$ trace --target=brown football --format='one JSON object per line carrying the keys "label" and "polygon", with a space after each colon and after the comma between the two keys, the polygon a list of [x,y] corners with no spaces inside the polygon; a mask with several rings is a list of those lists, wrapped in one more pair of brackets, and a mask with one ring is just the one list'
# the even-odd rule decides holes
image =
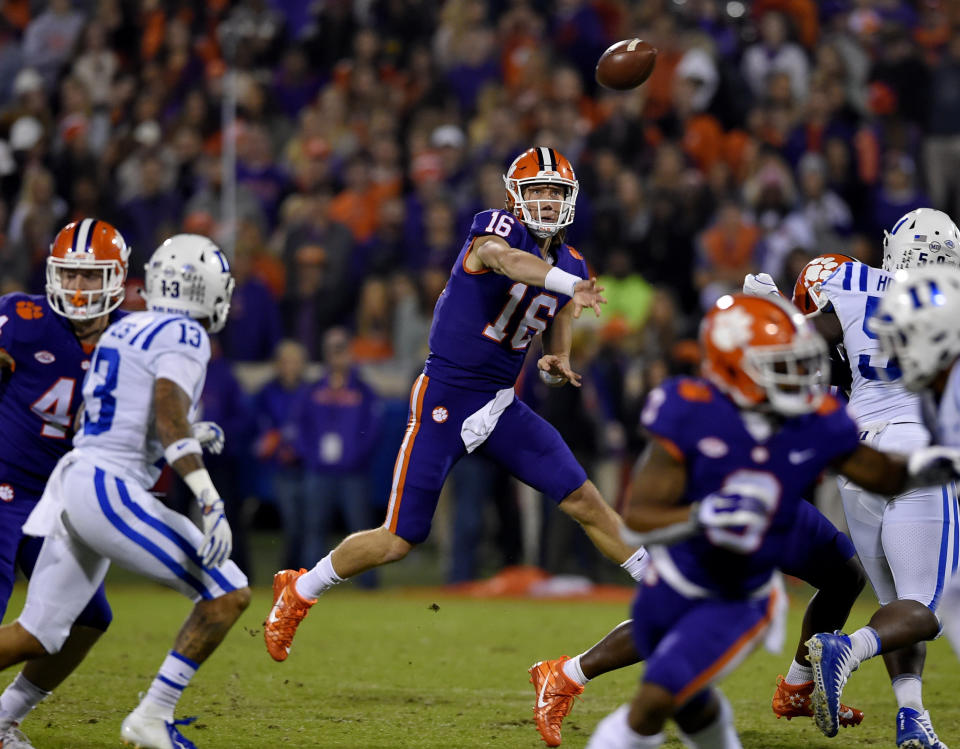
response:
{"label": "brown football", "polygon": [[603,86],[615,90],[626,90],[634,88],[645,82],[654,69],[657,50],[648,43],[636,38],[620,41],[610,46],[599,59],[595,72],[596,81]]}

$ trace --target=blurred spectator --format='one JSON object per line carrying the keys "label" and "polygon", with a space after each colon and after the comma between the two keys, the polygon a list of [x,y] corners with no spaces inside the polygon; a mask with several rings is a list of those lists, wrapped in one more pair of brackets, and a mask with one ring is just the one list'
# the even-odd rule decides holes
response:
{"label": "blurred spectator", "polygon": [[813,248],[817,253],[836,252],[840,251],[852,229],[853,219],[849,206],[839,196],[827,187],[827,164],[825,158],[816,153],[807,153],[802,157],[798,166],[801,193],[799,210],[803,215],[805,221],[813,231]]}
{"label": "blurred spectator", "polygon": [[84,84],[89,95],[91,104],[95,107],[105,107],[109,104],[113,79],[119,68],[119,59],[115,52],[107,46],[107,30],[99,20],[94,19],[84,29],[78,55],[74,59],[72,70],[73,75]]}
{"label": "blurred spectator", "polygon": [[[379,398],[371,387],[364,382],[352,361],[349,337],[345,329],[336,327],[328,330],[323,339],[323,359],[327,372],[318,382],[307,388],[293,412],[296,448],[305,469],[303,514],[301,518],[304,534],[303,559],[321,559],[328,551],[328,537],[335,512],[339,510],[349,533],[371,527],[372,502],[370,495],[368,464],[379,435]],[[363,587],[375,587],[377,574],[371,571],[357,577],[357,583]]]}
{"label": "blurred spectator", "polygon": [[43,168],[33,168],[25,175],[21,194],[13,209],[8,226],[8,235],[11,241],[17,242],[23,238],[23,225],[27,216],[32,213],[43,213],[49,216],[52,223],[58,223],[66,216],[68,206],[65,201],[54,192],[54,181],[49,171]]}
{"label": "blurred spectator", "polygon": [[223,429],[225,436],[224,450],[218,455],[210,454],[204,455],[204,462],[214,483],[224,500],[225,510],[233,535],[233,549],[232,558],[249,577],[251,572],[247,533],[248,517],[244,507],[251,484],[250,444],[254,425],[249,400],[232,371],[230,363],[224,356],[218,340],[214,337],[211,341],[211,357],[207,370],[200,406],[200,419],[216,422]]}
{"label": "blurred spectator", "polygon": [[80,12],[73,9],[71,0],[50,0],[48,7],[31,21],[25,30],[22,51],[25,64],[37,70],[44,77],[45,87],[48,91],[52,90],[61,67],[69,58],[84,24],[84,17]]}
{"label": "blurred spectator", "polygon": [[229,317],[221,335],[221,340],[225,356],[234,362],[251,361],[266,361],[273,356],[274,349],[282,334],[279,307],[266,284],[253,273],[253,249],[238,246],[231,263],[231,271],[236,283],[231,302]]}
{"label": "blurred spectator", "polygon": [[763,14],[759,22],[760,39],[746,49],[743,55],[742,66],[744,75],[756,98],[762,98],[766,90],[767,80],[771,73],[784,71],[789,76],[791,88],[796,101],[802,101],[806,98],[808,91],[809,64],[805,53],[800,46],[789,40],[789,28],[787,18],[779,12],[770,11]]}
{"label": "blurred spectator", "polygon": [[615,248],[609,253],[605,266],[608,272],[598,277],[598,284],[604,288],[604,294],[607,299],[607,304],[604,308],[604,324],[620,321],[625,324],[627,330],[634,333],[639,331],[645,323],[650,310],[654,295],[654,289],[642,276],[634,271],[630,255],[623,248]]}
{"label": "blurred spectator", "polygon": [[891,229],[896,221],[906,213],[917,208],[929,205],[929,200],[918,185],[918,177],[913,159],[904,153],[892,152],[887,155],[886,164],[883,171],[883,178],[874,196],[872,215],[873,223],[871,235],[882,236],[882,231]]}
{"label": "blurred spectator", "polygon": [[933,72],[928,108],[928,134],[924,144],[923,161],[933,206],[943,210],[955,217],[960,216],[960,35],[952,34],[945,54]]}
{"label": "blurred spectator", "polygon": [[700,301],[702,309],[707,310],[720,295],[741,290],[744,275],[756,267],[756,248],[760,235],[758,228],[744,216],[742,209],[734,202],[728,201],[719,206],[717,222],[698,237],[698,266],[695,272],[696,283],[700,291]]}
{"label": "blurred spectator", "polygon": [[361,362],[373,362],[389,359],[393,356],[392,341],[392,308],[388,284],[384,278],[373,277],[366,280],[361,287],[356,313],[355,337],[351,345],[352,356]]}
{"label": "blurred spectator", "polygon": [[291,424],[295,415],[295,406],[302,401],[307,385],[305,378],[307,361],[305,348],[295,341],[287,339],[280,342],[275,349],[273,364],[275,375],[257,394],[254,401],[254,413],[257,419],[257,435],[253,450],[262,474],[260,484],[266,487],[280,514],[284,536],[284,567],[297,569],[313,562],[306,555],[303,519],[305,515],[303,484],[303,472],[293,444],[294,433]]}
{"label": "blurred spectator", "polygon": [[130,273],[137,276],[142,274],[142,268],[155,248],[166,238],[178,232],[182,213],[182,205],[176,191],[164,186],[164,165],[160,157],[146,152],[140,160],[140,188],[136,195],[121,207],[120,228],[131,250]]}

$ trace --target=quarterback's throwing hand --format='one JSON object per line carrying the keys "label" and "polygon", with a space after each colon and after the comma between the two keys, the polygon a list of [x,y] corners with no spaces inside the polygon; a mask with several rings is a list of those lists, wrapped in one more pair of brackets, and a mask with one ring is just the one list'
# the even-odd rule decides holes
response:
{"label": "quarterback's throwing hand", "polygon": [[220,566],[229,558],[232,551],[232,532],[224,513],[224,505],[220,498],[213,502],[201,506],[202,518],[201,518],[204,537],[198,552],[205,567],[216,568]]}
{"label": "quarterback's throwing hand", "polygon": [[221,427],[213,421],[200,421],[192,425],[192,434],[194,438],[198,440],[204,449],[213,454],[220,454],[224,448],[225,440],[225,434]]}
{"label": "quarterback's throwing hand", "polygon": [[573,318],[579,318],[582,310],[587,307],[592,308],[598,318],[601,312],[600,307],[601,304],[606,304],[607,300],[602,296],[603,287],[599,286],[596,278],[590,278],[576,283],[574,287],[574,294],[572,300],[574,305]]}

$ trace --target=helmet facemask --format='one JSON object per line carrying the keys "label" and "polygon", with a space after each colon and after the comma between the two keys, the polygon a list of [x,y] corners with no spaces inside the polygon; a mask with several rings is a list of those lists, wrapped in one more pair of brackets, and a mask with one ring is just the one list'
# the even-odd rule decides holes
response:
{"label": "helmet facemask", "polygon": [[[125,294],[125,272],[121,264],[115,260],[97,260],[94,255],[79,256],[75,255],[69,258],[48,256],[46,270],[46,292],[49,304],[55,312],[71,320],[78,321],[94,319],[110,313],[122,304]],[[64,272],[71,271],[99,271],[100,283],[95,289],[65,288],[63,281]]]}
{"label": "helmet facemask", "polygon": [[802,339],[782,346],[752,346],[744,350],[743,369],[766,392],[767,400],[772,410],[785,415],[792,416],[813,412],[820,406],[827,392],[830,362],[826,343],[819,336]]}
{"label": "helmet facemask", "polygon": [[[557,176],[538,175],[533,177],[518,179],[503,177],[508,195],[508,206],[523,222],[534,235],[542,239],[554,236],[557,232],[573,223],[575,212],[575,205],[579,189],[577,181]],[[523,197],[525,190],[533,185],[559,185],[564,193],[560,199],[538,199],[528,200]],[[546,203],[556,203],[560,203],[555,220],[549,221],[542,218],[541,206]]]}

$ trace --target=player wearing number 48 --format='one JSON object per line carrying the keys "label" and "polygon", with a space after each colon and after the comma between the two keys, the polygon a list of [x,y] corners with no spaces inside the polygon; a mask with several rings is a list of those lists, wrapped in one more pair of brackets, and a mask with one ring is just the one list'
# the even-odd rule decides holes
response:
{"label": "player wearing number 48", "polygon": [[[123,299],[129,251],[122,235],[108,223],[89,218],[67,224],[54,238],[47,262],[46,295],[11,293],[0,298],[0,445],[0,620],[5,612],[14,583],[17,567],[30,578],[43,540],[23,535],[21,528],[39,498],[58,460],[70,449],[83,381],[95,345],[107,326],[125,314],[117,309]],[[0,745],[29,745],[17,726],[40,700],[53,691],[111,623],[111,610],[101,585],[79,616],[63,649],[63,659],[39,659],[30,663],[0,697]]]}
{"label": "player wearing number 48", "polygon": [[564,241],[565,230],[573,221],[579,185],[570,162],[552,147],[535,147],[517,156],[505,175],[506,207],[477,213],[445,288],[436,305],[429,340],[430,354],[411,391],[409,424],[397,457],[386,518],[381,527],[351,535],[309,571],[278,571],[274,581],[274,603],[265,623],[265,641],[272,658],[285,661],[297,627],[320,593],[347,577],[401,558],[427,537],[445,478],[455,463],[469,452],[480,451],[557,503],[560,509],[578,521],[601,551],[637,578],[646,564],[646,552],[624,543],[620,537],[621,521],[599,493],[556,430],[515,397],[513,387],[531,343],[541,333],[544,354],[537,362],[543,377],[554,384],[580,386],[582,377],[570,368],[571,324],[585,307],[599,314],[604,299],[595,279],[588,278],[584,258]]}
{"label": "player wearing number 48", "polygon": [[[179,733],[173,712],[185,687],[249,603],[246,577],[229,558],[232,538],[221,500],[203,464],[202,449],[217,451],[223,447],[223,430],[209,422],[194,423],[210,353],[208,332],[217,332],[225,323],[234,282],[225,259],[213,241],[198,235],[176,235],[156,249],[146,267],[145,296],[147,311],[127,315],[102,331],[83,381],[83,412],[71,450],[56,463],[38,502],[14,527],[43,540],[29,584],[23,611],[15,622],[0,628],[0,669],[25,660],[45,659],[62,651],[97,595],[112,560],[179,591],[196,603],[140,704],[124,720],[120,730],[122,740],[145,749],[186,749],[195,746]],[[96,222],[81,222],[72,239],[54,247],[48,286],[50,307],[77,320],[104,315],[119,304],[126,267],[126,248],[116,234],[113,248],[90,248],[89,234],[102,239]],[[168,508],[148,491],[158,478],[163,459],[181,476],[199,500],[201,529],[185,516]],[[20,707],[21,715],[10,714],[5,693],[3,719],[12,723],[24,715],[23,702],[43,696],[43,686],[31,680],[9,702]],[[35,323],[47,309],[29,300],[19,300],[14,313]],[[3,738],[3,746],[30,746],[16,734]],[[109,608],[99,623],[102,629],[109,620]],[[52,403],[44,412],[60,413]],[[22,373],[18,360],[13,378]],[[62,424],[63,438],[71,423]]]}

